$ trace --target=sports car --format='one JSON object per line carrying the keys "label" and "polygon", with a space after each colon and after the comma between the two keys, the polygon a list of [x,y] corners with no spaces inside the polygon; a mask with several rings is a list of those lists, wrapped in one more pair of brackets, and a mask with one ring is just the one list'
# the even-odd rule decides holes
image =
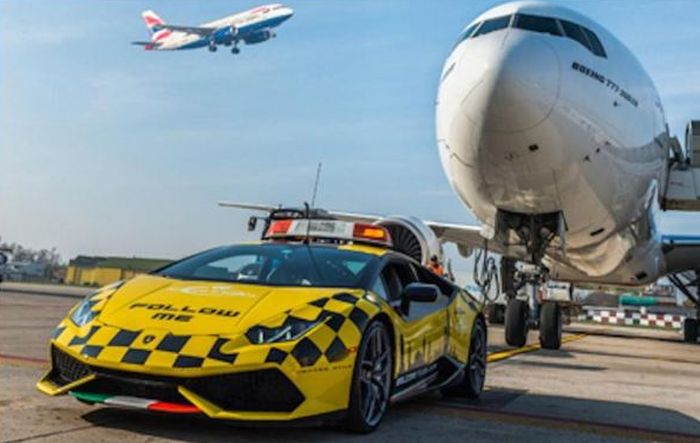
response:
{"label": "sports car", "polygon": [[483,388],[486,364],[486,331],[482,301],[403,254],[392,250],[389,232],[380,226],[352,222],[306,219],[273,221],[261,242],[220,247],[185,258],[156,271],[99,289],[76,305],[54,331],[50,341],[51,369],[38,381],[37,388],[50,396],[68,394],[83,402],[182,414],[202,414],[211,418],[265,422],[314,418],[324,421],[341,421],[348,430],[367,433],[378,426],[391,403],[429,390],[440,389],[447,395],[478,396]]}

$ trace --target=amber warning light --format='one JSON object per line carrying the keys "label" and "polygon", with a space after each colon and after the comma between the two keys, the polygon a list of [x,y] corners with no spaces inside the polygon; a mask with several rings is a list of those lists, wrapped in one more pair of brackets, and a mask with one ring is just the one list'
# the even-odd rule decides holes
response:
{"label": "amber warning light", "polygon": [[383,227],[370,224],[340,221],[336,220],[324,220],[304,219],[290,220],[286,219],[273,221],[270,225],[264,237],[268,239],[275,238],[279,239],[284,238],[292,239],[315,238],[333,239],[376,244],[389,247],[392,245],[391,239],[388,231]]}

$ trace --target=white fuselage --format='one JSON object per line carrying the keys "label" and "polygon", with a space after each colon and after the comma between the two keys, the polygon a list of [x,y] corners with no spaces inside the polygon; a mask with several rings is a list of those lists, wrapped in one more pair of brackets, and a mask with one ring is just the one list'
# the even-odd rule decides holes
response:
{"label": "white fuselage", "polygon": [[[489,10],[466,28],[500,17],[511,17],[507,27],[465,39],[457,44],[445,62],[440,82],[436,108],[437,139],[442,165],[454,190],[484,226],[486,232],[494,230],[498,210],[524,214],[562,213],[566,232],[549,246],[545,260],[554,278],[579,281],[586,280],[617,284],[641,284],[656,279],[663,271],[664,265],[653,223],[653,210],[659,188],[664,182],[668,152],[668,133],[664,113],[655,86],[638,61],[624,45],[598,24],[566,8],[540,3],[525,2],[505,4]],[[602,44],[606,55],[596,55],[581,43],[566,36],[559,20],[559,35],[514,27],[515,14],[552,18],[580,25],[595,33]]]}
{"label": "white fuselage", "polygon": [[[293,10],[281,4],[271,4],[262,6],[199,25],[204,28],[221,28],[232,27],[236,33],[235,38],[244,39],[246,35],[265,30],[272,30],[293,16]],[[202,48],[209,45],[209,38],[191,33],[175,31],[167,31],[162,39],[157,40],[158,46],[152,49],[159,50],[173,50]]]}

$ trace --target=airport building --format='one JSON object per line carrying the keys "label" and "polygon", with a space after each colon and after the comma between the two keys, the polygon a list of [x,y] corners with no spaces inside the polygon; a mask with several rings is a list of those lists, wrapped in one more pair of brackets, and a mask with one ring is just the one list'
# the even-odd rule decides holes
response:
{"label": "airport building", "polygon": [[84,286],[103,286],[116,281],[130,278],[138,274],[145,273],[166,265],[171,262],[171,260],[130,257],[107,257],[85,256],[80,255],[70,261],[66,272],[65,283],[68,284]]}

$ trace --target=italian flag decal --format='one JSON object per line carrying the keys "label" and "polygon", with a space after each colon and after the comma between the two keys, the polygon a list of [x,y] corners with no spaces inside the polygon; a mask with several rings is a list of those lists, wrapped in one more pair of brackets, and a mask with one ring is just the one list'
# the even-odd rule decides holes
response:
{"label": "italian flag decal", "polygon": [[104,394],[76,391],[69,391],[70,395],[82,401],[93,403],[100,403],[120,407],[140,409],[173,413],[200,413],[200,409],[193,405],[187,404],[173,403],[150,399],[146,399],[137,397]]}

